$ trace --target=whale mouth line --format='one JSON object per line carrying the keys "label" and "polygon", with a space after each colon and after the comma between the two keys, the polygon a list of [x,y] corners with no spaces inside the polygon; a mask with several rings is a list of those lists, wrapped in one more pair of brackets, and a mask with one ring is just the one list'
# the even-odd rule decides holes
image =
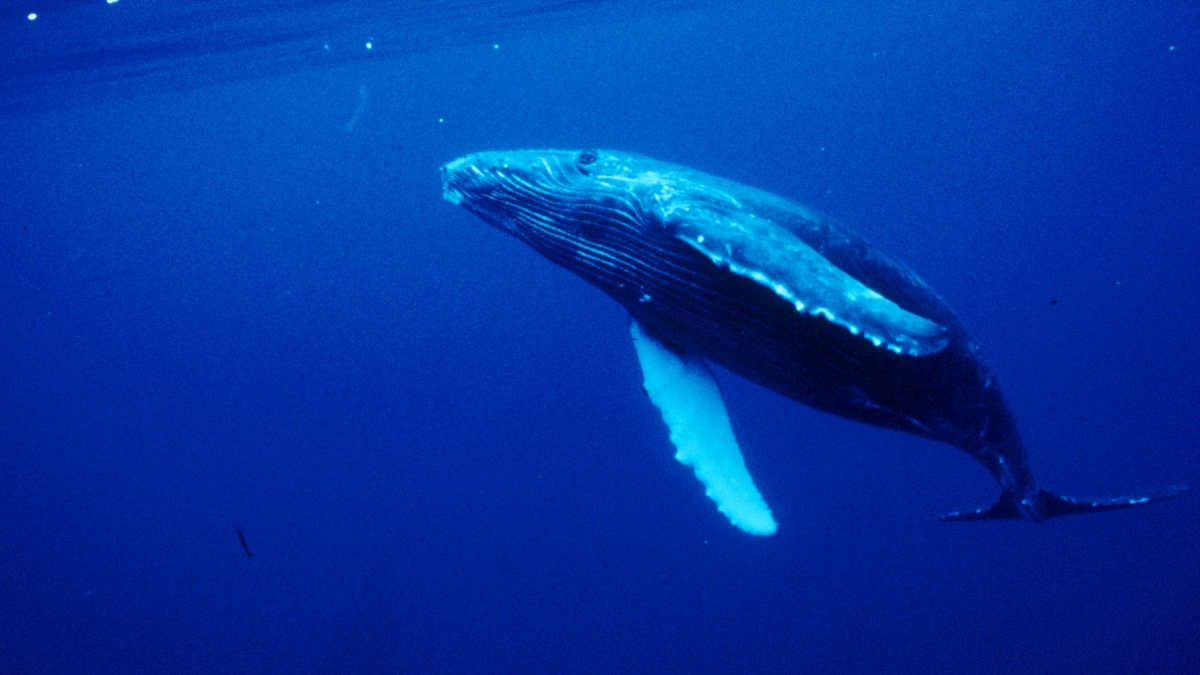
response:
{"label": "whale mouth line", "polygon": [[478,197],[480,190],[486,189],[487,185],[498,179],[503,179],[504,175],[495,169],[489,170],[480,168],[475,156],[469,155],[443,165],[442,170],[442,196],[446,202],[457,205],[468,205]]}
{"label": "whale mouth line", "polygon": [[443,182],[443,198],[450,203],[457,205],[463,205],[471,185],[479,183],[486,177],[484,172],[474,163],[472,155],[455,160],[441,167]]}

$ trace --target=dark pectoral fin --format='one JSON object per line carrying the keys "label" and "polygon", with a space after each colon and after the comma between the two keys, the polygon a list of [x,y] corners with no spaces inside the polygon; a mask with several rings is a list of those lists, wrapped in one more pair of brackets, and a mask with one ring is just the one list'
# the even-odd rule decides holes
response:
{"label": "dark pectoral fin", "polygon": [[947,329],[938,323],[908,311],[839,268],[795,235],[772,221],[744,213],[707,209],[697,209],[674,215],[668,227],[674,236],[703,253],[716,265],[767,287],[794,306],[798,312],[820,317],[870,341],[877,347],[912,356],[924,356],[941,351],[947,344]]}

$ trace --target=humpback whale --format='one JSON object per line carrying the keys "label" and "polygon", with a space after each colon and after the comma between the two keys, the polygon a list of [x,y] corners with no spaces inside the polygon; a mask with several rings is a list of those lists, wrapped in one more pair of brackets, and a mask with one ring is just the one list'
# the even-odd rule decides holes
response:
{"label": "humpback whale", "polygon": [[751,534],[770,535],[778,527],[747,469],[708,362],[714,363],[800,403],[859,422],[918,435],[958,447],[980,462],[1000,485],[1001,494],[993,506],[943,515],[946,520],[1027,519],[1038,522],[1061,515],[1125,508],[1170,497],[1186,489],[1180,485],[1144,495],[1104,499],[1070,499],[1037,486],[1015,420],[980,347],[946,305],[914,272],[827,216],[782,197],[687,168],[628,153],[603,150],[530,150],[476,153],[442,166],[444,198],[526,243],[544,257],[582,277],[620,303],[631,315],[631,331],[647,393],[664,418],[679,461],[693,468],[709,496],[732,524]]}

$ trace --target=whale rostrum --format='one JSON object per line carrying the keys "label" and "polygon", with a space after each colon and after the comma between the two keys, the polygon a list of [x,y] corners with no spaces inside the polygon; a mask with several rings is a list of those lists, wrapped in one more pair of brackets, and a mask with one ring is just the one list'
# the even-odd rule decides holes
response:
{"label": "whale rostrum", "polygon": [[443,166],[444,197],[524,242],[551,261],[581,276],[623,305],[632,318],[631,330],[649,398],[662,414],[680,462],[693,468],[712,500],[732,524],[751,534],[770,535],[778,529],[774,517],[748,472],[708,362],[714,363],[802,404],[863,423],[910,433],[961,448],[981,463],[1001,485],[1001,496],[993,506],[943,516],[952,520],[1023,518],[1039,521],[1065,514],[1117,509],[1164,499],[1187,489],[1176,486],[1145,495],[1096,500],[1062,497],[1036,485],[1012,413],[980,348],[945,303],[911,270],[828,217],[787,199],[691,169],[632,154],[603,150],[477,152]]}

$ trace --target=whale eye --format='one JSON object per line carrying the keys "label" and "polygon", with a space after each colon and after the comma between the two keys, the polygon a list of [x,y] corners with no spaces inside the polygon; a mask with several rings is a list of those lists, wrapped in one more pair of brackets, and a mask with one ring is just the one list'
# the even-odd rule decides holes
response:
{"label": "whale eye", "polygon": [[577,164],[581,166],[585,166],[593,164],[598,160],[598,153],[594,150],[585,150],[580,152],[577,158]]}

